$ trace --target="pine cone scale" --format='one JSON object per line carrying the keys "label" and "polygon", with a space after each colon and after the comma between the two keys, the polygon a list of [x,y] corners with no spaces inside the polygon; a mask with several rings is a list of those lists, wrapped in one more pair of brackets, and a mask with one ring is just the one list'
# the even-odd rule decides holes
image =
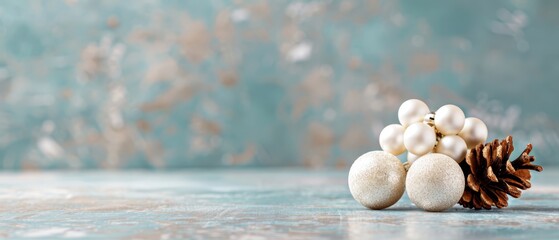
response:
{"label": "pine cone scale", "polygon": [[475,179],[474,175],[470,174],[469,174],[467,178],[467,184],[469,188],[476,192],[479,192],[479,184],[477,180]]}
{"label": "pine cone scale", "polygon": [[495,195],[491,196],[487,193],[491,193],[489,192],[491,191],[487,192],[482,189],[480,192],[481,192],[481,198],[484,203],[484,205],[490,205],[488,206],[494,205],[494,202],[497,201],[499,200],[494,198],[496,198],[496,196]]}
{"label": "pine cone scale", "polygon": [[[475,158],[478,151],[477,147],[471,150],[471,154],[468,154],[467,153],[465,162],[468,164],[464,165],[469,169],[469,172],[473,172],[476,171],[477,167],[477,161],[474,160],[477,158]],[[463,166],[463,170],[466,171],[464,168]]]}
{"label": "pine cone scale", "polygon": [[494,182],[498,182],[498,180],[493,171],[491,166],[490,165],[487,169],[487,177],[490,181]]}
{"label": "pine cone scale", "polygon": [[523,179],[513,174],[509,175],[507,175],[508,178],[504,180],[508,185],[511,185],[517,188],[519,188],[523,190],[528,189],[530,186],[530,184],[528,183]]}
{"label": "pine cone scale", "polygon": [[470,191],[465,191],[461,199],[461,201],[468,202],[470,202],[472,198],[472,195]]}
{"label": "pine cone scale", "polygon": [[505,171],[508,172],[514,172],[516,171],[514,167],[510,161],[507,161],[505,165]]}
{"label": "pine cone scale", "polygon": [[507,194],[508,194],[513,197],[515,198],[519,198],[520,197],[522,192],[517,188],[515,187],[511,187],[513,186],[507,185],[509,186]]}

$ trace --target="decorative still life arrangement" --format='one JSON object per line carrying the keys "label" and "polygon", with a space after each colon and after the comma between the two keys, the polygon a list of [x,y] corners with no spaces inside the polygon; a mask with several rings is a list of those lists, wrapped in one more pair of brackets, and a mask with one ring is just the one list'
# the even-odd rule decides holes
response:
{"label": "decorative still life arrangement", "polygon": [[[379,140],[382,151],[371,151],[360,156],[351,166],[348,178],[348,182],[351,194],[360,204],[371,209],[383,209],[395,204],[406,190],[411,201],[418,207],[428,211],[444,211],[458,203],[466,208],[479,209],[503,208],[508,206],[508,195],[517,198],[521,196],[521,191],[530,188],[531,170],[541,172],[543,167],[532,164],[536,159],[529,155],[532,148],[531,144],[514,160],[509,159],[514,149],[511,135],[501,141],[497,140],[487,143],[488,129],[481,119],[470,117],[466,118],[464,112],[455,105],[444,105],[433,113],[422,100],[411,99],[404,102],[397,111],[400,124],[392,124],[385,127],[380,133]],[[407,162],[402,163],[396,156],[407,152]]]}

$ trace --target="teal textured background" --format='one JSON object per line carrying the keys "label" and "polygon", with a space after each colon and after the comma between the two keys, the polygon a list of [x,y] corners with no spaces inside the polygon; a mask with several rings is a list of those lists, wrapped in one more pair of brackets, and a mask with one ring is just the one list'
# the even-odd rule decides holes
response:
{"label": "teal textured background", "polygon": [[183,167],[264,166],[347,167],[358,156],[366,151],[380,149],[377,138],[384,125],[397,122],[397,108],[406,98],[424,99],[435,110],[448,102],[462,107],[468,116],[477,116],[488,124],[491,139],[514,135],[517,150],[530,141],[535,147],[534,154],[543,166],[557,165],[559,138],[557,97],[559,68],[559,13],[559,2],[555,1],[333,1],[147,1],[27,1],[8,0],[0,2],[0,165],[2,169],[103,168],[172,168]]}

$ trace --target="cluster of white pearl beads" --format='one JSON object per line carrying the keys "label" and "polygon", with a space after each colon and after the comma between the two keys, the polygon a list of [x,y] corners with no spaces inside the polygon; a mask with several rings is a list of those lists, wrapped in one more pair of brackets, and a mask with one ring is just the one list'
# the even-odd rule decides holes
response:
{"label": "cluster of white pearl beads", "polygon": [[466,154],[467,150],[478,144],[486,141],[488,133],[486,125],[479,118],[465,118],[464,112],[458,107],[450,104],[442,106],[434,113],[430,112],[429,108],[423,101],[416,99],[411,99],[404,102],[400,107],[398,111],[398,117],[401,124],[392,124],[384,128],[381,132],[379,139],[382,150],[398,156],[408,150],[408,163],[413,163],[415,159],[432,152],[444,154],[450,157],[459,163],[463,160]]}

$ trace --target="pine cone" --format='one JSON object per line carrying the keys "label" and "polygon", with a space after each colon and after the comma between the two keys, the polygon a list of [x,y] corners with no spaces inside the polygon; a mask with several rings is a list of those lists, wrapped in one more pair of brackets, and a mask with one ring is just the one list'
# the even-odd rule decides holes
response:
{"label": "pine cone", "polygon": [[531,176],[529,170],[535,170],[540,172],[544,169],[540,166],[532,164],[536,157],[528,155],[532,149],[532,145],[528,144],[526,148],[518,158],[511,162],[509,159],[511,154],[514,149],[511,135],[500,142],[496,139],[492,142],[485,144],[480,144],[468,151],[466,159],[460,163],[462,169],[466,178],[466,183],[465,190],[462,197],[459,202],[464,208],[485,209],[491,209],[493,205],[498,208],[508,207],[508,198],[507,194],[515,198],[520,197],[521,193],[520,189],[524,190],[532,187],[530,182]]}

